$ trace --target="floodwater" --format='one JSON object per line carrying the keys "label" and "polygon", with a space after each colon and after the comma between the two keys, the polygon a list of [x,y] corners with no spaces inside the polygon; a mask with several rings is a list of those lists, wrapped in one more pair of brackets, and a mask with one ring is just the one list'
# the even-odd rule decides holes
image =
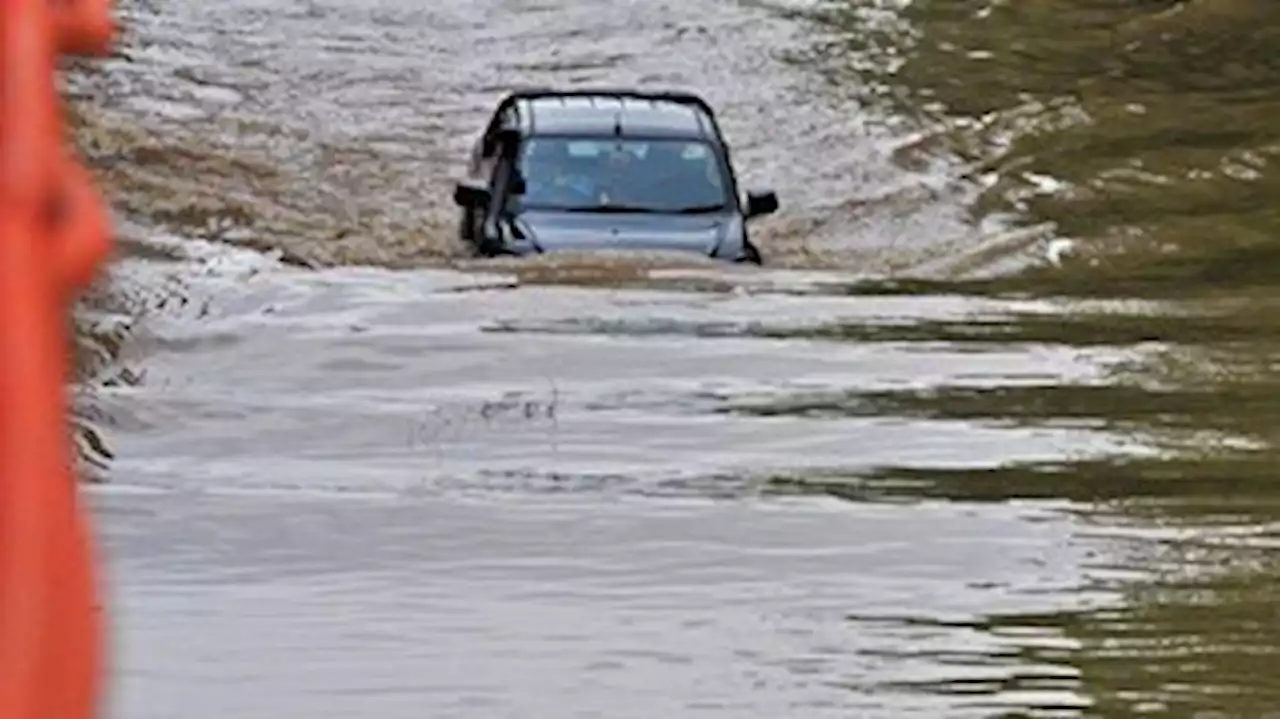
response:
{"label": "floodwater", "polygon": [[[139,0],[122,8],[129,31],[121,57],[69,78],[83,118],[78,139],[119,212],[123,254],[81,317],[87,345],[97,345],[80,411],[110,452],[90,493],[106,565],[113,657],[109,714],[115,719],[186,717],[719,717],[1266,716],[1277,709],[1280,500],[1273,445],[1280,422],[1273,371],[1280,335],[1267,261],[1276,256],[1273,158],[1280,146],[1280,66],[1267,48],[1279,11],[1255,2],[799,3],[466,0],[452,3],[256,0]],[[765,270],[659,257],[582,257],[520,263],[472,260],[454,240],[448,185],[492,103],[510,86],[635,83],[699,88],[719,108],[746,184],[777,189],[784,210],[758,224]]]}

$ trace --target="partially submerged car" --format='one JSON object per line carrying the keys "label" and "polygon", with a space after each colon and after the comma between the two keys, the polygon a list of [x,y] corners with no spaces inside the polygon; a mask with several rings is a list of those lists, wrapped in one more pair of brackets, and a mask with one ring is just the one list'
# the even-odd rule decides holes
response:
{"label": "partially submerged car", "polygon": [[597,89],[593,90],[531,90],[512,92],[499,103],[485,131],[475,142],[466,178],[457,184],[453,199],[461,209],[460,236],[482,256],[527,255],[567,250],[627,249],[690,252],[728,261],[762,264],[761,253],[748,237],[748,220],[775,212],[780,207],[775,192],[765,189],[740,195],[728,147],[711,108],[702,98],[692,93]]}

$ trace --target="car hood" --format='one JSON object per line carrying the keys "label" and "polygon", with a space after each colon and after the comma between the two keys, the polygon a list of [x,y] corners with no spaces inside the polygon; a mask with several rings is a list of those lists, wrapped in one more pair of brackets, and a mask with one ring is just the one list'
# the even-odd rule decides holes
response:
{"label": "car hood", "polygon": [[610,249],[654,251],[687,251],[707,255],[715,250],[724,234],[727,221],[726,216],[716,214],[679,216],[650,214],[525,211],[512,219],[512,227],[518,237],[531,245],[536,252],[572,251]]}

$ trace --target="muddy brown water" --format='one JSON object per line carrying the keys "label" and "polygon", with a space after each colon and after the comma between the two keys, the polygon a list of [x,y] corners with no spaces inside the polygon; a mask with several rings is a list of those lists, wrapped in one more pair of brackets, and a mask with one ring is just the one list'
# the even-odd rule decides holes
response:
{"label": "muddy brown water", "polygon": [[[69,80],[86,116],[78,138],[116,205],[125,251],[81,319],[105,350],[86,384],[84,411],[114,455],[91,493],[108,570],[113,656],[109,715],[123,719],[218,716],[543,717],[1267,716],[1280,702],[1270,667],[1277,648],[1276,351],[1280,330],[1267,280],[1276,219],[1266,202],[1280,101],[1263,30],[1276,13],[1257,3],[772,3],[469,0],[455,3],[152,0],[127,4],[124,56]],[[492,102],[514,85],[632,83],[696,87],[719,108],[746,183],[778,189],[784,211],[758,225],[769,268],[727,268],[671,257],[594,256],[522,263],[473,261],[454,240],[448,185]],[[1196,61],[1231,71],[1192,73]]]}

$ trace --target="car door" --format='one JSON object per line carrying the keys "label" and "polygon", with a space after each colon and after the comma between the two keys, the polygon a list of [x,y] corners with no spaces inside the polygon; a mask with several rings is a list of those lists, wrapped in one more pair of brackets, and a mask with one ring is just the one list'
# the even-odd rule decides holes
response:
{"label": "car door", "polygon": [[505,235],[502,218],[510,192],[510,187],[515,165],[516,142],[496,142],[496,149],[491,159],[487,159],[483,170],[489,185],[491,200],[484,213],[476,213],[473,235],[478,241],[478,245],[483,253],[492,254],[500,251]]}
{"label": "car door", "polygon": [[[498,183],[495,181],[501,147],[500,133],[504,127],[509,127],[515,118],[515,110],[510,106],[494,114],[481,136],[473,145],[467,173],[470,179],[486,183],[492,193],[498,192]],[[463,239],[483,243],[485,235],[482,229],[490,212],[478,212],[468,207],[461,219],[461,234]]]}
{"label": "car door", "polygon": [[516,117],[516,111],[514,107],[508,107],[494,114],[484,132],[473,148],[469,171],[470,175],[475,179],[487,180],[492,178],[500,148],[499,135],[504,128],[514,128]]}

